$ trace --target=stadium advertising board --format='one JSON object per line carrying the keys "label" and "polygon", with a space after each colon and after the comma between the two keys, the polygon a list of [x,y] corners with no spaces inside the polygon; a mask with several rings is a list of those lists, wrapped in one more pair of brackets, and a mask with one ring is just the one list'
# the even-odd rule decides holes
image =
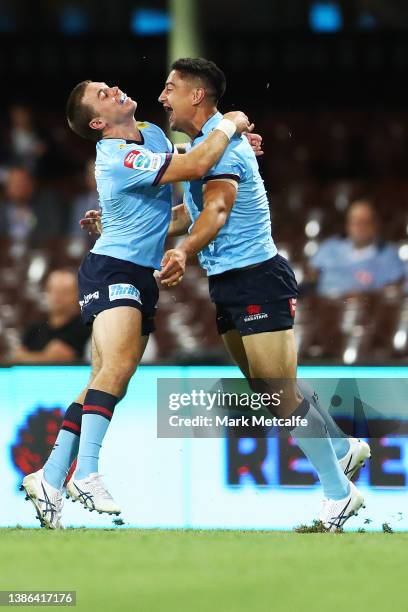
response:
{"label": "stadium advertising board", "polygon": [[[170,435],[160,427],[168,416],[163,407],[163,389],[186,394],[204,382],[211,388],[225,388],[225,381],[242,391],[239,371],[233,367],[141,367],[131,383],[128,394],[119,406],[108,432],[101,459],[101,471],[109,488],[122,506],[124,525],[135,527],[183,528],[291,529],[295,525],[312,522],[320,506],[321,490],[311,467],[291,438],[279,435],[276,429],[268,428],[266,435],[249,435],[243,426],[228,426],[225,421],[216,433],[213,427],[196,432],[191,428]],[[366,509],[350,522],[348,529],[380,530],[385,522],[396,530],[408,530],[408,421],[404,416],[408,369],[404,368],[326,368],[300,368],[299,374],[319,395],[321,403],[328,406],[344,428],[352,434],[370,438],[372,458],[360,473],[358,484],[366,499]],[[23,475],[41,467],[53,445],[64,410],[87,381],[89,371],[87,367],[13,367],[0,369],[0,399],[2,412],[0,486],[1,493],[0,526],[36,526],[33,509],[18,490]],[[89,513],[67,500],[63,514],[65,526],[112,527],[111,518]]]}

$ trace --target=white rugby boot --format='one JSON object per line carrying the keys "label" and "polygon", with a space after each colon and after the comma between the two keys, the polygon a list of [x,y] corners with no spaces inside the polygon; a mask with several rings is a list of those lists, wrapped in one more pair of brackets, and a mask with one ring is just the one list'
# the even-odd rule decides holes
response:
{"label": "white rugby boot", "polygon": [[350,481],[352,480],[359,470],[365,465],[365,461],[371,457],[371,451],[370,447],[366,442],[356,438],[348,438],[350,446],[349,450],[343,458],[339,459],[339,463],[344,473]]}
{"label": "white rugby boot", "polygon": [[62,529],[61,520],[61,515],[63,504],[62,492],[58,489],[56,489],[44,480],[43,468],[24,477],[20,490],[26,491],[26,500],[30,500],[34,506],[38,519],[40,520],[41,526],[50,529]]}
{"label": "white rugby boot", "polygon": [[358,514],[359,509],[364,505],[364,498],[353,482],[350,482],[350,490],[349,495],[344,498],[339,500],[327,499],[323,500],[323,506],[319,516],[319,519],[328,531],[335,531],[342,528],[346,521],[353,516]]}
{"label": "white rugby boot", "polygon": [[87,509],[91,512],[95,510],[101,514],[104,513],[119,515],[121,513],[121,509],[107,490],[101,479],[101,476],[97,473],[92,473],[84,479],[75,479],[75,473],[67,484],[66,493],[66,497],[71,499],[73,502],[78,501]]}

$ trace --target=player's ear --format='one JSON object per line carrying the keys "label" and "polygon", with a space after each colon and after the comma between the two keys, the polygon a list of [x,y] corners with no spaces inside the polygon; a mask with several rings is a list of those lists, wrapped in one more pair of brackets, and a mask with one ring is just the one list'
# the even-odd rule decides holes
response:
{"label": "player's ear", "polygon": [[199,88],[195,88],[193,91],[193,99],[192,101],[193,105],[197,105],[201,103],[205,96],[205,89],[200,87]]}
{"label": "player's ear", "polygon": [[93,118],[89,123],[89,127],[92,129],[99,130],[97,131],[103,130],[106,126],[106,122],[100,118]]}

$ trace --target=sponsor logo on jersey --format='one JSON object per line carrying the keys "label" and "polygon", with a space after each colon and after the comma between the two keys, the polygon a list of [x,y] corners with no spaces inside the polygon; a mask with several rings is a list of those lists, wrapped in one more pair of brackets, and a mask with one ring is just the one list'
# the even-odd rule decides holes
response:
{"label": "sponsor logo on jersey", "polygon": [[289,298],[289,303],[290,313],[293,318],[295,317],[296,310],[297,300],[296,298]]}
{"label": "sponsor logo on jersey", "polygon": [[91,300],[95,300],[99,299],[99,291],[95,291],[94,293],[91,293],[83,296],[83,299],[79,301],[79,304],[81,309],[88,304]]}
{"label": "sponsor logo on jersey", "polygon": [[244,316],[244,322],[249,322],[263,319],[268,318],[269,314],[261,312],[261,306],[259,305],[250,305],[246,307],[247,316]]}
{"label": "sponsor logo on jersey", "polygon": [[161,165],[162,159],[161,154],[153,154],[147,151],[133,150],[126,155],[124,162],[124,166],[128,168],[144,170],[151,171],[155,171],[159,169]]}
{"label": "sponsor logo on jersey", "polygon": [[138,301],[141,305],[140,292],[137,288],[130,284],[122,283],[117,284],[109,285],[109,300],[112,301],[120,299],[128,299]]}

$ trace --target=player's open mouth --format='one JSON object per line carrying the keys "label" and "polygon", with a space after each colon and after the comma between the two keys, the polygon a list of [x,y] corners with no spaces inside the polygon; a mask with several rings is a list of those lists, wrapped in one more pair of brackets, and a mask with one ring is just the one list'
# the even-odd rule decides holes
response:
{"label": "player's open mouth", "polygon": [[165,112],[169,114],[169,119],[171,122],[173,115],[173,108],[171,106],[165,105],[163,107],[165,111]]}
{"label": "player's open mouth", "polygon": [[121,104],[125,104],[124,103],[127,99],[127,95],[124,93],[122,93],[119,99],[119,103]]}

